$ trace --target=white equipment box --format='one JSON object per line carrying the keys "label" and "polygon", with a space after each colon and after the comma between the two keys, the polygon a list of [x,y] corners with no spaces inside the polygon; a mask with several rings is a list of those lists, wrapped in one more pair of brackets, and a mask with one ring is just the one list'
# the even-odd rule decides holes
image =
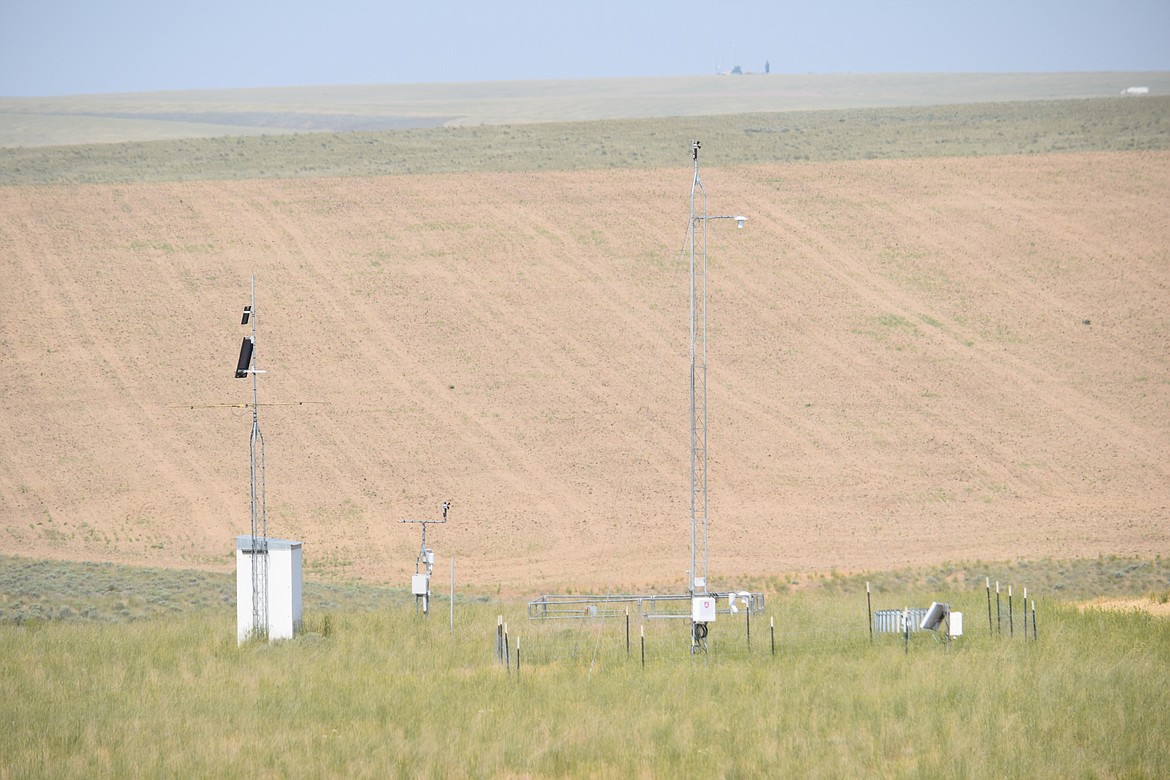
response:
{"label": "white equipment box", "polygon": [[[240,645],[257,631],[267,635],[268,640],[290,639],[300,632],[303,611],[302,600],[302,542],[270,538],[266,539],[266,549],[253,550],[254,539],[249,534],[236,537],[237,581],[237,638]],[[254,626],[253,582],[258,583],[261,589],[260,616],[261,623],[267,618],[267,625]],[[253,576],[253,565],[260,567],[258,577]]]}
{"label": "white equipment box", "polygon": [[698,623],[714,622],[716,619],[716,598],[713,594],[703,596],[694,596],[692,602],[692,621]]}
{"label": "white equipment box", "polygon": [[412,594],[417,596],[429,594],[429,576],[425,574],[415,574],[412,578]]}

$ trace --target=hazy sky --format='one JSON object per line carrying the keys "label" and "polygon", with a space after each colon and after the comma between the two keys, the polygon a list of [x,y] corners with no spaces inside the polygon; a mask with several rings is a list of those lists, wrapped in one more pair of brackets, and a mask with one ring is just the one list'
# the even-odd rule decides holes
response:
{"label": "hazy sky", "polygon": [[0,0],[0,95],[11,96],[294,85],[451,82],[705,74],[737,65],[758,72],[769,62],[773,73],[910,72],[1001,72],[1170,70],[1170,0],[745,0],[737,2],[570,0],[431,0],[407,3],[388,0],[201,0]]}

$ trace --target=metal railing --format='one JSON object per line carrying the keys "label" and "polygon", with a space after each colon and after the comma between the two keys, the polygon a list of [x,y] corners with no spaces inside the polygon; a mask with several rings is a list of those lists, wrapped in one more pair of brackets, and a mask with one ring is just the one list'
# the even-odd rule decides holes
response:
{"label": "metal railing", "polygon": [[[627,608],[647,619],[690,619],[692,595],[685,594],[544,594],[528,603],[529,620],[584,619],[615,617],[624,615]],[[752,614],[761,614],[765,606],[764,593],[714,593],[706,594],[715,597],[720,605],[717,609],[718,614],[732,614],[734,610],[728,598],[735,596],[734,611],[747,610]]]}

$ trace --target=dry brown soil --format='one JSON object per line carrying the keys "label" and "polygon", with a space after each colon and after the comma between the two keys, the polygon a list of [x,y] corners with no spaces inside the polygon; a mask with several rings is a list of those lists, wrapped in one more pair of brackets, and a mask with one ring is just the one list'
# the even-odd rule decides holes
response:
{"label": "dry brown soil", "polygon": [[1101,598],[1080,604],[1079,607],[1082,612],[1089,610],[1099,610],[1128,613],[1143,612],[1155,617],[1164,618],[1170,617],[1170,603],[1151,598],[1115,599]]}
{"label": "dry brown soil", "polygon": [[[663,170],[0,188],[0,553],[230,570],[235,535],[249,531],[249,409],[251,382],[232,378],[251,273],[256,274],[261,403],[260,417],[265,442],[269,536],[304,540],[306,574],[402,584],[413,568],[420,530],[399,520],[437,517],[441,500],[453,501],[449,523],[430,532],[444,578],[454,553],[460,582],[522,590],[684,585],[689,553],[688,226],[689,160]],[[987,559],[1170,553],[1170,153],[1122,153],[705,168],[711,213],[750,215],[748,229],[713,222],[709,238],[710,568],[717,588],[743,576]]]}

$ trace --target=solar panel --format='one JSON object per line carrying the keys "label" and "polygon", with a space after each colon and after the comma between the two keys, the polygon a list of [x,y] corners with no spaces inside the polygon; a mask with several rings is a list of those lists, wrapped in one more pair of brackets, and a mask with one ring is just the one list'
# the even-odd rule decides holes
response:
{"label": "solar panel", "polygon": [[251,363],[253,350],[253,343],[249,337],[244,337],[242,342],[238,361],[235,373],[235,378],[245,378],[248,374]]}

